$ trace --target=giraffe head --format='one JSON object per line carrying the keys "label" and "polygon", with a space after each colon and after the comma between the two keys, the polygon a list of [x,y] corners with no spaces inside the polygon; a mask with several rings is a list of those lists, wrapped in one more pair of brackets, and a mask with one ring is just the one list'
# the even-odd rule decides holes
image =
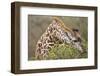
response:
{"label": "giraffe head", "polygon": [[52,27],[55,29],[56,33],[53,35],[61,42],[67,44],[71,44],[72,46],[72,47],[76,48],[81,52],[83,52],[82,43],[81,36],[78,29],[70,29],[67,27],[65,25],[59,18],[54,17],[54,19],[52,23]]}

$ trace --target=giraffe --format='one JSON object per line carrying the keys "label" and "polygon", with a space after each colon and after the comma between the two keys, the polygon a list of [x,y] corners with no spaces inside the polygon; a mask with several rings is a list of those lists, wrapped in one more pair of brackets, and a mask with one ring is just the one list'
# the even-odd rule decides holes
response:
{"label": "giraffe", "polygon": [[76,48],[81,52],[83,52],[83,50],[81,42],[82,42],[80,34],[78,29],[71,29],[65,26],[65,25],[62,20],[61,20],[57,17],[53,17],[53,19],[51,23],[47,28],[46,30],[40,38],[37,43],[36,48],[35,54],[35,58],[40,60],[45,59],[48,55],[49,49],[53,47],[51,46],[55,46],[53,45],[58,43],[61,44],[65,43],[63,44],[70,44],[75,48]]}

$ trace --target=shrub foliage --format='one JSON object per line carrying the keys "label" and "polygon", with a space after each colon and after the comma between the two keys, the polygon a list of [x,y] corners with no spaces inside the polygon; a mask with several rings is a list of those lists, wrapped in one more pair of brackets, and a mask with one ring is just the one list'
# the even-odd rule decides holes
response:
{"label": "shrub foliage", "polygon": [[[87,52],[85,48],[84,52],[85,51],[84,53],[80,53],[77,49],[72,47],[71,45],[61,44],[54,44],[56,45],[52,47],[49,52],[48,55],[47,59],[70,59],[83,58],[87,58]],[[84,43],[84,47],[87,47],[85,45]]]}

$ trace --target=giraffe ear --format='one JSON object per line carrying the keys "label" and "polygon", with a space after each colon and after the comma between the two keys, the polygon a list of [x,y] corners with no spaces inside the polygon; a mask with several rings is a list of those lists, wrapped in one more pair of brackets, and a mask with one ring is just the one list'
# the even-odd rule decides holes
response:
{"label": "giraffe ear", "polygon": [[81,42],[82,38],[81,40],[81,36],[80,33],[78,29],[72,29],[74,33],[74,34],[77,38],[77,40]]}
{"label": "giraffe ear", "polygon": [[74,33],[75,32],[79,32],[79,30],[77,29],[72,29]]}

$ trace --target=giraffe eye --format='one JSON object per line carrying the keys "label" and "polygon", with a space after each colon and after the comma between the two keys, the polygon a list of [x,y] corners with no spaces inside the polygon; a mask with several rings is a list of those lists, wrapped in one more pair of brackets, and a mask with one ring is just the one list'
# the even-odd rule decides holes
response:
{"label": "giraffe eye", "polygon": [[73,42],[78,42],[78,40],[73,40]]}
{"label": "giraffe eye", "polygon": [[77,40],[81,42],[82,41],[81,38],[77,38],[79,39]]}

